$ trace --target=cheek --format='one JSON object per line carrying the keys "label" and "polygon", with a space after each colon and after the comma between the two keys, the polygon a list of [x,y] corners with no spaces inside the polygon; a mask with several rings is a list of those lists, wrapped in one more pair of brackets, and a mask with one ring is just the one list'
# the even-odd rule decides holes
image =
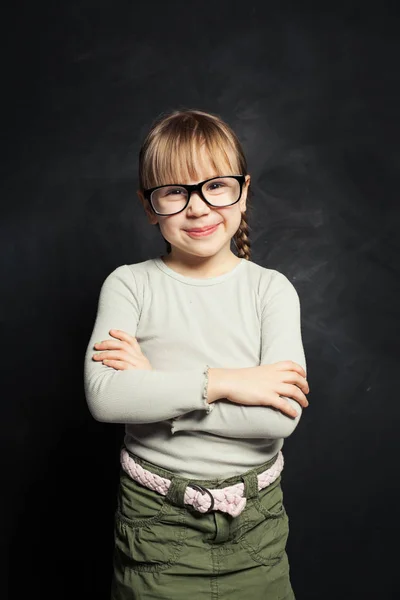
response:
{"label": "cheek", "polygon": [[218,211],[221,218],[225,223],[226,226],[232,226],[240,223],[241,219],[241,212],[239,207],[236,203],[236,205],[229,207],[224,208],[226,209],[221,209]]}
{"label": "cheek", "polygon": [[179,234],[183,227],[183,223],[181,219],[177,218],[172,219],[172,218],[168,219],[165,219],[164,224],[160,225],[161,231],[170,236],[173,236]]}
{"label": "cheek", "polygon": [[233,214],[230,215],[229,220],[229,226],[236,232],[241,222],[241,211],[237,209],[236,209]]}

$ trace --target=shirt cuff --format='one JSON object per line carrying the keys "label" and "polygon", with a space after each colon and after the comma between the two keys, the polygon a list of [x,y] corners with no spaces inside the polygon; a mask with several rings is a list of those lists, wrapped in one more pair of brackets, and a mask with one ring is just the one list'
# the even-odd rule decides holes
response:
{"label": "shirt cuff", "polygon": [[[206,412],[206,414],[210,414],[215,407],[215,403],[208,403],[208,394],[209,372],[210,366],[206,365],[203,371],[204,378],[203,383],[201,399],[204,408]],[[171,433],[174,434],[176,430],[175,429],[175,422],[187,415],[181,415],[176,417],[171,420]]]}
{"label": "shirt cuff", "polygon": [[210,366],[208,365],[207,364],[203,373],[205,376],[203,390],[202,396],[203,402],[205,406],[206,412],[208,415],[214,408],[214,404],[216,403],[208,403],[208,390],[209,376],[209,372]]}

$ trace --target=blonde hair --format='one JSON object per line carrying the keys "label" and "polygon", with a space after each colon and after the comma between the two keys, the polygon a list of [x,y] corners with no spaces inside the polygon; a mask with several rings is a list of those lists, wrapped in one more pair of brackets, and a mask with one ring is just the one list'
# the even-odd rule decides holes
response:
{"label": "blonde hair", "polygon": [[[213,167],[219,174],[228,166],[236,174],[247,174],[247,163],[242,146],[233,130],[217,115],[193,109],[182,109],[162,114],[154,121],[149,132],[145,138],[139,153],[139,186],[141,191],[153,187],[173,182],[180,182],[185,178],[194,179],[196,175],[196,152],[204,142]],[[237,249],[237,256],[250,261],[251,253],[251,244],[249,238],[249,227],[246,212],[242,212],[241,222],[237,231],[232,239]],[[167,253],[171,253],[171,245],[164,237]],[[250,183],[246,204],[247,208],[250,192]]]}

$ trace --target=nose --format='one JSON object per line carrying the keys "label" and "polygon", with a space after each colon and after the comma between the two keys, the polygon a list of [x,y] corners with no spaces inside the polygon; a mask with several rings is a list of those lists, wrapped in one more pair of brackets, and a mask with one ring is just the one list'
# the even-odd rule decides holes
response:
{"label": "nose", "polygon": [[196,214],[200,213],[201,214],[205,212],[209,212],[210,208],[208,204],[204,201],[199,192],[192,192],[190,198],[189,203],[186,209],[188,212]]}

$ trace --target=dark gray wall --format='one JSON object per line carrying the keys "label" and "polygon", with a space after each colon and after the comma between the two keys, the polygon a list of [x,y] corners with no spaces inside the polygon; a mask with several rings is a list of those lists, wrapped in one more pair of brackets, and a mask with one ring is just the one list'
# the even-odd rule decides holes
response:
{"label": "dark gray wall", "polygon": [[282,271],[295,285],[301,298],[303,335],[311,392],[310,405],[294,435],[285,443],[284,495],[290,522],[288,551],[296,600],[394,598],[399,536],[398,504],[399,408],[398,390],[399,274],[399,20],[392,6],[381,1],[367,12],[365,3],[338,8],[331,4],[245,2],[140,4],[79,1],[59,3],[27,3],[10,6],[4,18],[3,84],[2,275],[1,314],[4,337],[1,416],[4,571],[1,595],[5,598],[108,598],[112,548],[112,524],[118,473],[118,451],[124,428],[95,422],[87,411],[83,390],[83,356],[94,322],[101,282],[119,264],[140,262],[165,250],[158,229],[149,225],[136,197],[138,149],[153,119],[163,111],[187,106],[217,113],[232,125],[244,145],[253,182],[252,259],[261,265]]}

